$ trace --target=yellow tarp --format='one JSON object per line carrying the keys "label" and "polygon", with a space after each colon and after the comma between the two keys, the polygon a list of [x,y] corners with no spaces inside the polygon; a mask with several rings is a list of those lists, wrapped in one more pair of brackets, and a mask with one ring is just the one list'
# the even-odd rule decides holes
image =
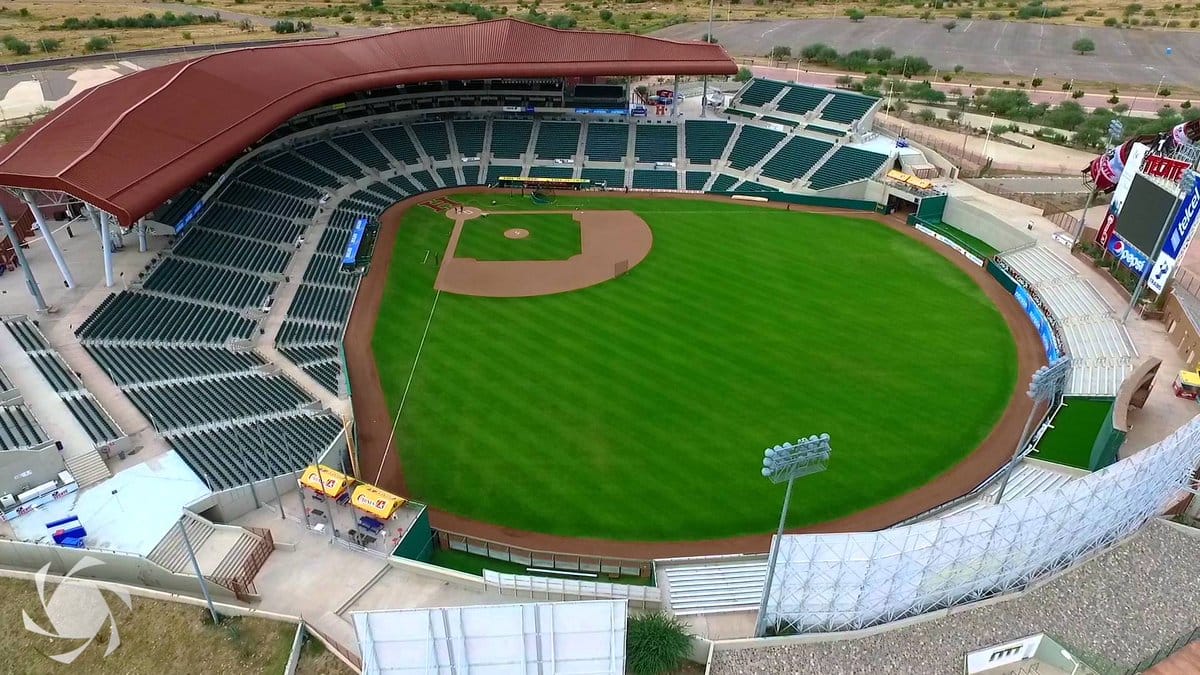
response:
{"label": "yellow tarp", "polygon": [[360,484],[353,490],[351,502],[353,506],[378,518],[385,520],[389,518],[404,504],[406,500],[368,484]]}
{"label": "yellow tarp", "polygon": [[[336,498],[345,492],[348,486],[353,482],[351,478],[325,465],[320,465],[319,470],[317,465],[311,465],[304,470],[299,480],[300,484],[313,490],[321,492],[328,496]],[[321,484],[324,479],[324,485]]]}
{"label": "yellow tarp", "polygon": [[1200,388],[1200,375],[1192,371],[1180,371],[1178,377],[1179,380],[1183,385],[1191,387],[1196,387]]}

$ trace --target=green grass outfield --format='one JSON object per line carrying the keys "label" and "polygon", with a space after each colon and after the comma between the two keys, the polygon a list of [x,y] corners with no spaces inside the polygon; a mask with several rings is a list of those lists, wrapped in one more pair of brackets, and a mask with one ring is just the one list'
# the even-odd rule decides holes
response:
{"label": "green grass outfield", "polygon": [[[619,279],[571,293],[514,300],[435,295],[433,261],[421,264],[427,250],[443,250],[453,221],[426,209],[410,209],[401,225],[372,347],[391,410],[400,404],[419,347],[421,352],[395,433],[411,497],[441,509],[506,526],[562,535],[632,540],[690,540],[772,531],[784,489],[759,475],[764,447],[813,433],[830,432],[834,453],[827,472],[806,478],[796,487],[788,522],[795,526],[836,519],[921,486],[971,453],[997,422],[1016,384],[1014,340],[997,309],[969,277],[928,247],[875,222],[718,202],[561,196],[554,208],[633,209],[653,228],[654,246],[646,260]],[[466,194],[461,201],[493,210],[529,210],[529,199]]]}
{"label": "green grass outfield", "polygon": [[[498,214],[466,221],[455,252],[455,256],[485,261],[540,260],[564,260],[582,253],[580,227],[570,214],[548,214],[534,218],[516,214]],[[528,237],[521,239],[509,239],[503,234],[506,230],[518,228],[528,230]]]}
{"label": "green grass outfield", "polygon": [[1112,406],[1112,400],[1076,398],[1068,398],[1052,421],[1053,428],[1046,432],[1039,443],[1034,458],[1082,469],[1088,470],[1093,446]]}
{"label": "green grass outfield", "polygon": [[943,235],[959,244],[969,251],[983,258],[988,258],[998,254],[999,250],[980,239],[943,222],[936,223],[922,223],[927,227]]}

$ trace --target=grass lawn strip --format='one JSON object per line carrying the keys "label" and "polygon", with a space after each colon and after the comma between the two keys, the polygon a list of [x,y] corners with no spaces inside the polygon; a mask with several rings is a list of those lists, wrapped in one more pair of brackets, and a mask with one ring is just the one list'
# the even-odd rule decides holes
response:
{"label": "grass lawn strip", "polygon": [[[396,435],[412,497],[446,510],[501,525],[567,536],[665,540],[712,538],[770,531],[783,488],[765,482],[758,472],[763,447],[813,433],[830,432],[836,452],[827,473],[807,478],[794,496],[788,524],[796,526],[829,520],[894,498],[929,481],[972,452],[997,422],[1016,384],[1014,341],[998,311],[970,278],[927,247],[876,223],[857,219],[688,200],[636,200],[559,196],[553,209],[633,210],[654,229],[655,246],[645,261],[621,279],[570,293],[516,300],[442,295]],[[414,208],[401,225],[373,345],[385,393],[394,410],[408,376],[432,298],[436,267],[421,262],[424,250],[445,247],[453,222],[441,215]],[[463,194],[461,201],[493,211],[530,209],[528,199]]]}
{"label": "grass lawn strip", "polygon": [[1089,469],[1091,452],[1101,427],[1105,423],[1113,401],[1102,399],[1068,398],[1063,406],[1052,421],[1053,428],[1047,431],[1038,444],[1035,458],[1085,470]]}
{"label": "grass lawn strip", "polygon": [[[454,256],[485,261],[543,260],[565,260],[582,252],[580,227],[570,214],[493,214],[465,221]],[[505,236],[505,232],[512,229],[523,229],[529,233],[525,238],[513,239]]]}

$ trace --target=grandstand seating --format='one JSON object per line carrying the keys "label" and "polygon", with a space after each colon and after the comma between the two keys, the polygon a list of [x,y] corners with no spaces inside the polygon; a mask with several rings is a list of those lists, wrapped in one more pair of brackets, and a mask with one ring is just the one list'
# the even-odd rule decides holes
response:
{"label": "grandstand seating", "polygon": [[332,173],[336,176],[357,179],[365,175],[362,169],[354,162],[328,142],[322,140],[296,147],[295,152],[323,169]]}
{"label": "grandstand seating", "polygon": [[156,215],[156,220],[173,226],[177,222],[197,203],[209,186],[205,183],[197,183],[187,189],[179,195],[164,209],[160,209],[161,213]]}
{"label": "grandstand seating", "polygon": [[193,469],[214,489],[219,490],[289,472],[310,464],[318,451],[341,431],[341,422],[333,415],[285,417],[267,422],[238,424],[230,426],[190,430],[170,435],[169,440]]}
{"label": "grandstand seating", "polygon": [[257,273],[282,273],[286,266],[289,254],[276,246],[249,239],[221,233],[201,227],[192,226],[173,251],[173,255],[201,262]]}
{"label": "grandstand seating", "polygon": [[445,186],[455,186],[459,184],[456,174],[453,167],[440,167],[436,170],[438,175]]}
{"label": "grandstand seating", "polygon": [[421,123],[412,125],[412,130],[422,146],[425,154],[435,161],[449,158],[449,141],[446,124],[442,122],[434,122],[432,123]]}
{"label": "grandstand seating", "polygon": [[248,169],[239,177],[237,181],[247,184],[269,189],[280,193],[293,196],[303,200],[308,200],[319,197],[322,191],[313,185],[282,174],[267,168],[265,165],[255,165]]}
{"label": "grandstand seating", "polygon": [[717,192],[729,191],[739,179],[725,174],[721,174],[716,177],[711,187],[711,190]]}
{"label": "grandstand seating", "polygon": [[744,561],[704,562],[675,565],[664,565],[661,569],[660,576],[669,595],[672,612],[679,615],[751,610],[756,609],[759,604],[766,575],[766,561],[761,559]]}
{"label": "grandstand seating", "polygon": [[264,161],[263,164],[277,172],[316,186],[326,188],[335,188],[343,182],[335,174],[315,166],[298,155],[290,152],[282,152]]}
{"label": "grandstand seating", "polygon": [[609,187],[623,187],[625,179],[625,171],[622,169],[612,169],[584,168],[581,173],[581,178],[589,180],[595,183],[602,183]]}
{"label": "grandstand seating", "polygon": [[853,124],[865,116],[870,109],[879,99],[854,93],[838,91],[834,93],[833,99],[825,105],[820,114],[820,118],[845,124]]}
{"label": "grandstand seating", "polygon": [[689,162],[703,164],[711,163],[721,157],[735,128],[732,124],[722,121],[689,120],[685,121],[685,150]]}
{"label": "grandstand seating", "polygon": [[168,258],[161,263],[154,274],[144,285],[145,289],[169,295],[224,305],[234,310],[260,305],[274,290],[275,284],[267,282],[260,276],[190,261],[184,258]]}
{"label": "grandstand seating", "polygon": [[462,167],[465,185],[476,185],[480,184],[480,167],[477,165],[468,165]]}
{"label": "grandstand seating", "polygon": [[793,85],[788,87],[788,91],[779,102],[778,107],[780,111],[801,115],[805,114],[814,110],[822,103],[829,94],[826,90],[800,85]]}
{"label": "grandstand seating", "polygon": [[733,190],[740,192],[778,192],[779,189],[752,181],[743,181],[735,186]]}
{"label": "grandstand seating", "polygon": [[577,150],[581,125],[577,122],[541,122],[535,146],[535,156],[539,159],[568,159],[573,157]]}
{"label": "grandstand seating", "polygon": [[94,344],[84,343],[85,349],[119,387],[141,383],[151,383],[184,379],[203,378],[235,373],[256,371],[266,364],[265,360],[253,351],[236,351],[204,346],[137,346]]}
{"label": "grandstand seating", "polygon": [[544,166],[532,166],[528,173],[528,177],[547,178],[571,178],[573,171],[570,167]]}
{"label": "grandstand seating", "polygon": [[160,433],[235,419],[268,416],[273,413],[293,411],[310,402],[303,390],[286,378],[253,373],[225,375],[206,378],[199,387],[195,380],[179,383],[142,384],[126,388],[125,392],[148,419],[152,420]]}
{"label": "grandstand seating", "polygon": [[[533,122],[524,120],[497,120],[492,123],[492,137],[491,150],[493,158],[508,159],[516,159],[527,150],[532,132]],[[570,150],[574,153],[574,145]],[[488,180],[489,185],[494,181]]]}
{"label": "grandstand seating", "polygon": [[775,98],[785,87],[784,83],[772,80],[753,79],[742,92],[735,103],[743,105],[760,107]]}
{"label": "grandstand seating", "polygon": [[331,141],[345,152],[364,164],[379,171],[383,171],[391,168],[391,163],[363,131],[334,137]]}
{"label": "grandstand seating", "polygon": [[744,125],[729,155],[729,163],[732,168],[743,170],[760,162],[784,137],[783,133],[774,130],[748,125]]}
{"label": "grandstand seating", "polygon": [[698,171],[688,171],[685,175],[685,189],[690,190],[702,190],[707,181],[711,177],[711,173]]}
{"label": "grandstand seating", "polygon": [[678,154],[678,133],[676,125],[650,124],[643,124],[635,126],[635,156],[638,161],[647,162],[671,162],[676,161]]}
{"label": "grandstand seating", "polygon": [[416,184],[423,186],[425,191],[436,189],[437,185],[429,171],[421,170],[412,173],[410,177],[412,181]]}
{"label": "grandstand seating", "polygon": [[36,446],[49,441],[48,437],[29,409],[23,405],[16,406],[0,406],[0,450],[11,450]]}
{"label": "grandstand seating", "polygon": [[673,190],[678,188],[678,175],[676,171],[651,170],[646,170],[638,169],[633,172],[632,187],[638,189],[668,189]]}
{"label": "grandstand seating", "polygon": [[816,191],[872,177],[880,170],[888,156],[857,148],[842,146],[811,175],[810,187]]}
{"label": "grandstand seating", "polygon": [[376,128],[370,131],[379,143],[395,158],[407,165],[416,164],[420,161],[418,152],[409,136],[405,125],[399,125],[390,127]]}
{"label": "grandstand seating", "polygon": [[805,175],[831,148],[833,144],[802,136],[794,136],[773,157],[764,164],[762,174],[767,177],[785,182],[790,182]]}
{"label": "grandstand seating", "polygon": [[453,127],[459,152],[464,156],[475,157],[482,155],[486,129],[486,122],[479,120],[454,120]]}
{"label": "grandstand seating", "polygon": [[185,301],[159,297],[133,292],[128,292],[113,296],[113,300],[87,319],[75,332],[81,339],[119,341],[159,341],[221,344],[230,338],[249,339],[253,332],[255,322],[240,317],[236,312],[214,308]]}
{"label": "grandstand seating", "polygon": [[630,125],[626,124],[592,123],[587,126],[587,134],[585,144],[585,155],[589,161],[619,162],[623,161],[627,150]]}

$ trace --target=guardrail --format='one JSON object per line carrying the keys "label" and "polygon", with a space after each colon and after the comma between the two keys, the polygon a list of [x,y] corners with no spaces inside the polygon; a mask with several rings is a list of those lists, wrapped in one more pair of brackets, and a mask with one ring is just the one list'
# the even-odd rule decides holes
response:
{"label": "guardrail", "polygon": [[643,609],[659,609],[662,605],[660,588],[650,586],[639,586],[580,580],[506,574],[484,569],[483,574],[485,589],[497,591],[501,596],[506,594],[534,599],[554,600],[564,598],[627,599],[631,604]]}

